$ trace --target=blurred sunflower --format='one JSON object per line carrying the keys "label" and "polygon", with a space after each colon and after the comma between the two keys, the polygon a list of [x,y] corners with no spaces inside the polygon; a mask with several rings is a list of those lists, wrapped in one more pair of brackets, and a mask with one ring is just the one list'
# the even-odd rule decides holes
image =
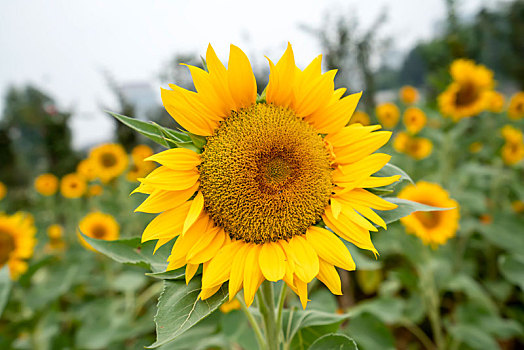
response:
{"label": "blurred sunflower", "polygon": [[472,60],[462,59],[457,59],[451,64],[450,71],[453,82],[448,86],[446,90],[439,95],[438,100],[439,107],[443,115],[451,117],[455,122],[463,118],[475,116],[488,108],[490,100],[490,92],[494,85],[493,72],[484,66],[475,64]]}
{"label": "blurred sunflower", "polygon": [[34,183],[35,190],[42,195],[47,196],[52,196],[57,192],[58,188],[59,182],[58,178],[54,175],[49,173],[39,175],[35,180]]}
{"label": "blurred sunflower", "polygon": [[511,206],[514,212],[517,213],[524,213],[524,201],[520,200],[516,200],[511,202]]}
{"label": "blurred sunflower", "polygon": [[403,122],[407,130],[412,134],[417,134],[426,124],[427,118],[424,112],[420,109],[416,107],[411,107],[406,109],[403,115]]}
{"label": "blurred sunflower", "polygon": [[97,177],[104,183],[108,182],[122,174],[127,169],[128,163],[128,157],[124,149],[120,144],[108,143],[96,147],[92,149],[89,155],[89,158],[92,162],[96,170]]}
{"label": "blurred sunflower", "polygon": [[385,128],[392,129],[396,126],[399,120],[400,116],[400,112],[397,106],[392,103],[388,102],[380,104],[376,108],[376,115],[381,125],[383,125]]}
{"label": "blurred sunflower", "polygon": [[483,144],[481,142],[475,141],[476,142],[472,142],[469,146],[469,151],[474,154],[475,154],[481,151],[483,147]]}
{"label": "blurred sunflower", "polygon": [[[257,103],[256,81],[248,58],[238,47],[231,45],[228,69],[220,62],[211,46],[207,50],[207,65],[210,73],[189,65],[197,92],[192,92],[170,84],[172,90],[162,90],[162,100],[168,112],[189,132],[206,137],[207,142],[201,155],[187,149],[171,149],[147,158],[162,165],[145,178],[135,191],[150,194],[137,211],[160,214],[145,228],[142,241],[157,240],[157,248],[178,236],[168,260],[168,271],[186,266],[186,281],[191,280],[202,262],[203,268],[201,299],[209,298],[229,279],[229,295],[231,299],[243,288],[246,303],[250,305],[259,286],[264,280],[273,281],[284,280],[300,298],[303,306],[307,304],[307,284],[317,277],[335,294],[341,294],[341,283],[335,265],[349,271],[356,268],[348,249],[337,235],[361,248],[377,252],[371,241],[369,232],[378,230],[372,223],[385,227],[385,222],[372,210],[390,210],[397,206],[365,190],[395,182],[399,177],[373,177],[390,159],[389,155],[372,153],[388,141],[392,133],[385,131],[373,132],[381,126],[346,125],[359,102],[361,92],[343,97],[345,89],[334,90],[335,70],[321,74],[321,55],[302,71],[296,67],[290,44],[276,65],[269,60],[270,73],[265,102]],[[322,221],[337,234],[317,226]]]}
{"label": "blurred sunflower", "polygon": [[0,182],[0,200],[1,200],[6,197],[7,191],[7,187],[3,184],[5,183]]}
{"label": "blurred sunflower", "polygon": [[7,264],[9,268],[11,279],[15,280],[23,273],[27,270],[27,263],[25,260],[29,258],[33,255],[34,247],[36,243],[35,236],[36,230],[32,218],[28,216],[24,213],[19,212],[10,216],[0,212],[0,268]]}
{"label": "blurred sunflower", "polygon": [[94,180],[97,176],[97,170],[90,158],[88,158],[79,162],[77,166],[77,174],[78,174],[83,177],[86,181],[90,181]]}
{"label": "blurred sunflower", "polygon": [[152,171],[155,167],[154,163],[145,161],[146,158],[153,155],[153,150],[149,146],[140,144],[134,147],[131,153],[133,163],[130,168],[126,176],[127,180],[133,182],[137,181],[138,178],[144,177]]}
{"label": "blurred sunflower", "polygon": [[401,223],[406,227],[406,231],[419,237],[425,244],[429,244],[433,246],[444,244],[447,240],[455,235],[459,225],[459,206],[457,202],[449,197],[448,192],[443,189],[440,185],[423,181],[419,181],[414,185],[408,185],[399,193],[398,197],[401,198],[436,207],[445,208],[454,208],[449,210],[426,212],[416,212],[400,219]]}
{"label": "blurred sunflower", "polygon": [[520,141],[521,142],[511,142],[507,141],[503,146],[501,152],[504,163],[508,165],[514,165],[521,162],[524,158],[524,142]]}
{"label": "blurred sunflower", "polygon": [[358,111],[358,110],[354,112],[350,120],[350,124],[354,124],[358,123],[362,125],[366,126],[370,125],[370,118],[368,114],[362,111]]}
{"label": "blurred sunflower", "polygon": [[50,225],[47,229],[47,234],[49,239],[48,246],[47,246],[49,250],[57,251],[64,250],[65,248],[65,243],[63,239],[63,230],[64,230],[62,226],[58,224],[52,224],[54,225]]}
{"label": "blurred sunflower", "polygon": [[[144,162],[144,159],[148,158],[154,154],[153,150],[148,146],[144,144],[139,144],[132,149],[131,154],[134,163],[140,163]],[[149,161],[147,164],[151,164]]]}
{"label": "blurred sunflower", "polygon": [[501,113],[504,109],[505,102],[505,98],[503,94],[499,92],[495,91],[489,91],[488,94],[488,110],[494,113]]}
{"label": "blurred sunflower", "polygon": [[93,184],[89,186],[87,192],[88,197],[93,197],[101,195],[103,191],[103,187],[101,185],[97,184]]}
{"label": "blurred sunflower", "polygon": [[418,101],[419,95],[418,90],[412,86],[407,85],[407,86],[402,87],[399,92],[399,97],[402,102],[407,105],[413,104],[414,103]]}
{"label": "blurred sunflower", "polygon": [[86,191],[87,186],[84,178],[75,173],[71,173],[64,176],[61,181],[60,186],[60,191],[63,197],[68,198],[78,198],[82,196]]}
{"label": "blurred sunflower", "polygon": [[404,132],[398,132],[393,142],[393,146],[396,151],[400,153],[404,153],[417,160],[423,159],[427,157],[432,153],[433,145],[429,139],[421,137],[413,137]]}
{"label": "blurred sunflower", "polygon": [[239,300],[238,299],[234,299],[221,305],[219,308],[222,313],[228,313],[234,310],[237,310],[241,308],[241,305]]}
{"label": "blurred sunflower", "polygon": [[[120,227],[118,223],[113,216],[99,212],[94,212],[85,216],[79,223],[79,231],[85,235],[92,238],[104,240],[114,240],[118,239]],[[95,251],[80,234],[77,234],[82,245],[88,249]]]}
{"label": "blurred sunflower", "polygon": [[522,142],[524,138],[523,136],[523,132],[520,130],[508,124],[509,125],[505,125],[501,130],[501,133],[506,142],[511,143],[517,143]]}
{"label": "blurred sunflower", "polygon": [[508,112],[509,118],[514,120],[521,119],[524,117],[524,92],[520,91],[522,92],[518,92],[512,96],[508,109]]}

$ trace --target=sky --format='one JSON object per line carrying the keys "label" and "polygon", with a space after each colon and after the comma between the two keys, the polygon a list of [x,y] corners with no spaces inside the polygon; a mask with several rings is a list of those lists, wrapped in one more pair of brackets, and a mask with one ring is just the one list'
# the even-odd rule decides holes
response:
{"label": "sky", "polygon": [[[100,142],[108,141],[113,133],[113,122],[103,112],[104,108],[117,108],[116,101],[106,82],[103,72],[108,72],[119,84],[143,83],[150,84],[160,103],[159,76],[163,67],[175,54],[190,53],[204,56],[208,43],[212,44],[221,59],[226,62],[231,42],[240,47],[248,54],[254,65],[265,64],[264,54],[276,61],[283,52],[288,41],[292,43],[297,63],[303,66],[321,52],[319,44],[299,26],[320,27],[326,13],[334,12],[355,14],[364,28],[372,22],[386,6],[388,18],[382,30],[394,39],[394,47],[400,51],[408,49],[420,40],[430,38],[435,30],[435,24],[445,17],[445,0],[326,0],[322,1],[306,0],[267,0],[256,2],[244,0],[200,1],[174,0],[27,0],[0,1],[0,92],[2,99],[10,85],[22,86],[31,83],[41,88],[55,99],[59,107],[73,111],[72,124],[74,147],[78,149]],[[469,15],[489,0],[462,0],[459,12]]]}

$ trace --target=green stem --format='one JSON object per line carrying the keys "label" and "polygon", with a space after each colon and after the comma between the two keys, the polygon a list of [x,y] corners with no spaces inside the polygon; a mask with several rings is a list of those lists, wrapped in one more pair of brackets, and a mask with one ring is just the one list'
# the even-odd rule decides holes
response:
{"label": "green stem", "polygon": [[241,308],[241,309],[248,320],[255,334],[259,348],[261,350],[266,348],[266,344],[260,328],[254,317],[247,307],[243,299],[237,295],[236,297],[239,302],[240,302]]}
{"label": "green stem", "polygon": [[276,326],[279,333],[280,334],[281,333],[282,325],[282,314],[287,291],[287,284],[282,282],[282,286],[280,292],[278,303]]}
{"label": "green stem", "polygon": [[428,246],[425,250],[426,259],[425,263],[427,271],[419,271],[420,277],[423,283],[421,287],[426,290],[424,294],[426,300],[426,304],[428,308],[428,315],[433,335],[434,341],[438,350],[443,350],[445,346],[441,327],[440,306],[439,294],[435,282],[435,278],[431,264],[431,253]]}
{"label": "green stem", "polygon": [[276,323],[274,297],[273,285],[270,281],[265,281],[261,286],[259,291],[260,295],[261,303],[259,303],[260,311],[262,315],[265,327],[266,332],[267,350],[279,350],[279,335],[280,333]]}
{"label": "green stem", "polygon": [[416,324],[407,319],[401,321],[401,324],[407,329],[414,335],[415,335],[426,349],[431,350],[436,349],[436,347],[431,340],[426,334],[426,333],[419,328]]}

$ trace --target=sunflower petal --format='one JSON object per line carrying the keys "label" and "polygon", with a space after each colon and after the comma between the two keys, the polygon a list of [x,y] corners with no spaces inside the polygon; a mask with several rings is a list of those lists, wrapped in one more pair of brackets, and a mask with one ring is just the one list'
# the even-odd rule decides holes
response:
{"label": "sunflower petal", "polygon": [[263,275],[267,280],[275,282],[283,278],[286,270],[286,257],[282,249],[279,244],[274,242],[270,242],[262,245],[259,256],[259,265]]}
{"label": "sunflower petal", "polygon": [[185,148],[173,148],[160,152],[149,157],[144,160],[149,161],[154,161],[170,169],[183,171],[196,170],[196,168],[201,162],[200,155],[193,151]]}
{"label": "sunflower petal", "polygon": [[252,303],[256,292],[263,280],[263,275],[260,269],[258,261],[259,259],[260,246],[256,244],[251,244],[248,248],[248,252],[245,260],[244,275],[244,279],[243,283],[244,287],[244,296],[246,304],[249,307]]}
{"label": "sunflower petal", "polygon": [[234,45],[230,45],[230,54],[227,74],[229,89],[234,100],[236,102],[237,110],[247,107],[255,103],[257,94],[257,89],[255,77],[249,60],[242,50]]}
{"label": "sunflower petal", "polygon": [[307,283],[311,281],[318,273],[319,266],[318,263],[318,256],[316,252],[309,242],[305,238],[301,236],[295,236],[289,240],[289,250],[291,250],[295,261],[295,273],[299,279]]}
{"label": "sunflower petal", "polygon": [[338,295],[342,295],[341,286],[341,282],[340,277],[334,266],[328,263],[321,258],[319,262],[320,269],[319,267],[319,273],[317,277],[333,294]]}
{"label": "sunflower petal", "polygon": [[331,264],[342,268],[349,271],[355,270],[355,264],[347,248],[342,241],[329,231],[319,227],[312,226],[307,230],[306,237],[307,241],[313,246],[319,257]]}

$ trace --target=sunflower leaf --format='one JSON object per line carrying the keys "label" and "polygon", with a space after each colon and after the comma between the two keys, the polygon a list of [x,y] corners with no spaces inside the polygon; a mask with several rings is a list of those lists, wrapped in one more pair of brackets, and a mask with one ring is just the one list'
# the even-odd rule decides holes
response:
{"label": "sunflower leaf", "polygon": [[309,350],[333,349],[346,350],[358,350],[357,344],[353,339],[343,334],[338,334],[332,333],[324,335],[316,340],[308,349]]}
{"label": "sunflower leaf", "polygon": [[201,282],[194,278],[188,285],[183,281],[164,281],[164,289],[158,300],[157,312],[155,319],[157,334],[157,341],[148,347],[155,348],[168,343],[174,340],[215,311],[228,298],[228,288],[226,283],[211,297],[203,301],[199,297],[201,290]]}
{"label": "sunflower leaf", "polygon": [[396,175],[400,175],[401,176],[399,180],[395,183],[391,185],[386,186],[384,187],[395,186],[403,181],[407,181],[413,184],[414,183],[410,176],[403,170],[400,168],[390,163],[387,163],[384,167],[374,174],[374,176],[381,177],[387,177]]}
{"label": "sunflower leaf", "polygon": [[7,303],[10,291],[11,286],[11,282],[9,274],[9,267],[6,263],[3,268],[0,269],[0,317]]}
{"label": "sunflower leaf", "polygon": [[376,211],[377,214],[388,224],[396,221],[417,211],[441,211],[453,209],[454,208],[445,208],[435,207],[404,199],[397,198],[393,197],[387,197],[383,198],[390,202],[399,205],[396,209],[385,211]]}

